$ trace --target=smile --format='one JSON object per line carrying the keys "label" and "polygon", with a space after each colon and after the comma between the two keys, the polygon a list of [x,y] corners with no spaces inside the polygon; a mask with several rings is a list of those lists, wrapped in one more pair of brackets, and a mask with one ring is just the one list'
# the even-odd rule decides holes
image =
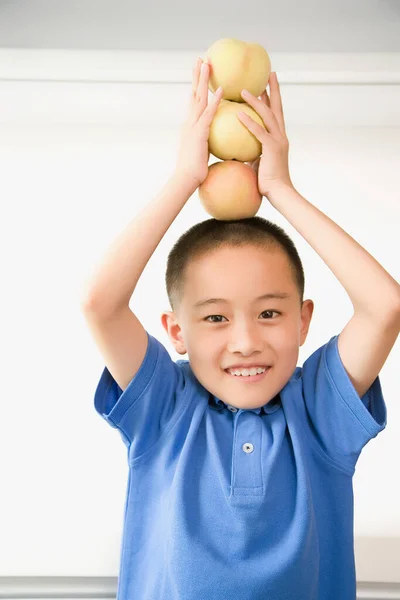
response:
{"label": "smile", "polygon": [[255,376],[249,375],[234,375],[230,373],[226,370],[225,371],[230,377],[245,383],[257,382],[263,379],[267,374],[270,371],[271,367],[268,367],[263,373],[254,375]]}

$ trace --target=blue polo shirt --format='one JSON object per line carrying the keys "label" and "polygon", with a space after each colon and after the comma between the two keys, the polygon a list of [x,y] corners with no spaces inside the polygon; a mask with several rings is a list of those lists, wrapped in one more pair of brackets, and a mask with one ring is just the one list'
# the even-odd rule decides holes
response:
{"label": "blue polo shirt", "polygon": [[297,367],[286,385],[272,401],[258,409],[236,409],[210,394],[196,379],[187,360],[173,361],[165,347],[148,333],[148,346],[141,368],[123,392],[105,367],[95,393],[95,409],[110,425],[118,430],[126,446],[129,467],[118,583],[117,600],[343,600],[356,600],[356,584],[353,536],[353,496],[352,479],[362,447],[386,427],[386,408],[378,376],[361,400],[352,385],[339,356],[336,336],[312,353],[301,368]]}

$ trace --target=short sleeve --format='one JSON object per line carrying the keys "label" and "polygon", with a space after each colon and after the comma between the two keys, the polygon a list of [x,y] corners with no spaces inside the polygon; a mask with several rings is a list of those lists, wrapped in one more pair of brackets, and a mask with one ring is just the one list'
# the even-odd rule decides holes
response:
{"label": "short sleeve", "polygon": [[112,376],[107,367],[104,368],[95,392],[94,403],[96,411],[114,428],[118,429],[125,444],[128,447],[130,458],[135,458],[154,446],[162,436],[167,434],[179,417],[184,407],[188,381],[184,369],[173,361],[165,347],[155,338],[147,332],[148,344],[145,356],[138,371],[124,391],[119,386]]}
{"label": "short sleeve", "polygon": [[332,458],[348,467],[354,467],[363,447],[373,438],[387,426],[387,414],[379,377],[378,376],[361,399],[353,385],[341,360],[338,348],[338,336],[333,336],[329,342],[318,349],[304,362],[301,374],[303,397],[312,432],[317,438],[324,451]]}

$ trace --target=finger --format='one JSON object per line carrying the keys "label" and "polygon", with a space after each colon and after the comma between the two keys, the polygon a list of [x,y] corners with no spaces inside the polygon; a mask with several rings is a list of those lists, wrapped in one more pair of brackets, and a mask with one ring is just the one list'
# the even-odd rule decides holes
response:
{"label": "finger", "polygon": [[202,62],[200,70],[200,74],[196,97],[197,101],[204,104],[203,111],[207,103],[208,93],[209,67],[208,62]]}
{"label": "finger", "polygon": [[192,96],[196,97],[199,82],[200,70],[202,62],[202,59],[199,57],[193,69],[192,76]]}
{"label": "finger", "polygon": [[204,124],[206,126],[210,126],[218,108],[223,95],[223,90],[220,86],[216,91],[214,97],[203,114]]}
{"label": "finger", "polygon": [[270,102],[267,91],[266,90],[262,93],[261,97],[261,101],[264,102],[270,109]]}
{"label": "finger", "polygon": [[262,154],[261,156],[254,160],[254,161],[247,162],[244,164],[247,164],[257,172],[258,170],[259,165],[261,158]]}
{"label": "finger", "polygon": [[270,101],[271,105],[271,109],[275,116],[282,134],[286,135],[285,123],[284,118],[282,102],[279,83],[278,81],[276,72],[272,72],[269,79],[271,100]]}
{"label": "finger", "polygon": [[243,90],[241,94],[245,100],[247,104],[253,108],[262,119],[268,131],[276,137],[280,135],[280,130],[279,125],[271,108],[265,103],[251,94],[247,90]]}
{"label": "finger", "polygon": [[257,123],[246,113],[242,112],[237,112],[237,116],[239,119],[259,141],[262,144],[266,143],[267,139],[268,133],[262,126]]}
{"label": "finger", "polygon": [[261,160],[261,155],[260,157],[256,159],[256,160],[252,162],[251,166],[257,175],[258,175],[260,162]]}

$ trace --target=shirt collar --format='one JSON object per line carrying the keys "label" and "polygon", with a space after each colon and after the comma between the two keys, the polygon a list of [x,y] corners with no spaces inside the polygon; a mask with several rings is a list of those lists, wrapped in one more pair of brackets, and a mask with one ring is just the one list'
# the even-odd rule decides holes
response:
{"label": "shirt collar", "polygon": [[[213,409],[219,411],[226,409],[232,412],[236,412],[240,410],[246,410],[254,412],[257,414],[263,413],[264,414],[271,414],[277,411],[282,405],[280,396],[278,393],[276,396],[263,406],[251,409],[240,409],[227,404],[220,399],[210,394],[209,397],[209,406]],[[232,411],[232,408],[236,408],[237,409]]]}

